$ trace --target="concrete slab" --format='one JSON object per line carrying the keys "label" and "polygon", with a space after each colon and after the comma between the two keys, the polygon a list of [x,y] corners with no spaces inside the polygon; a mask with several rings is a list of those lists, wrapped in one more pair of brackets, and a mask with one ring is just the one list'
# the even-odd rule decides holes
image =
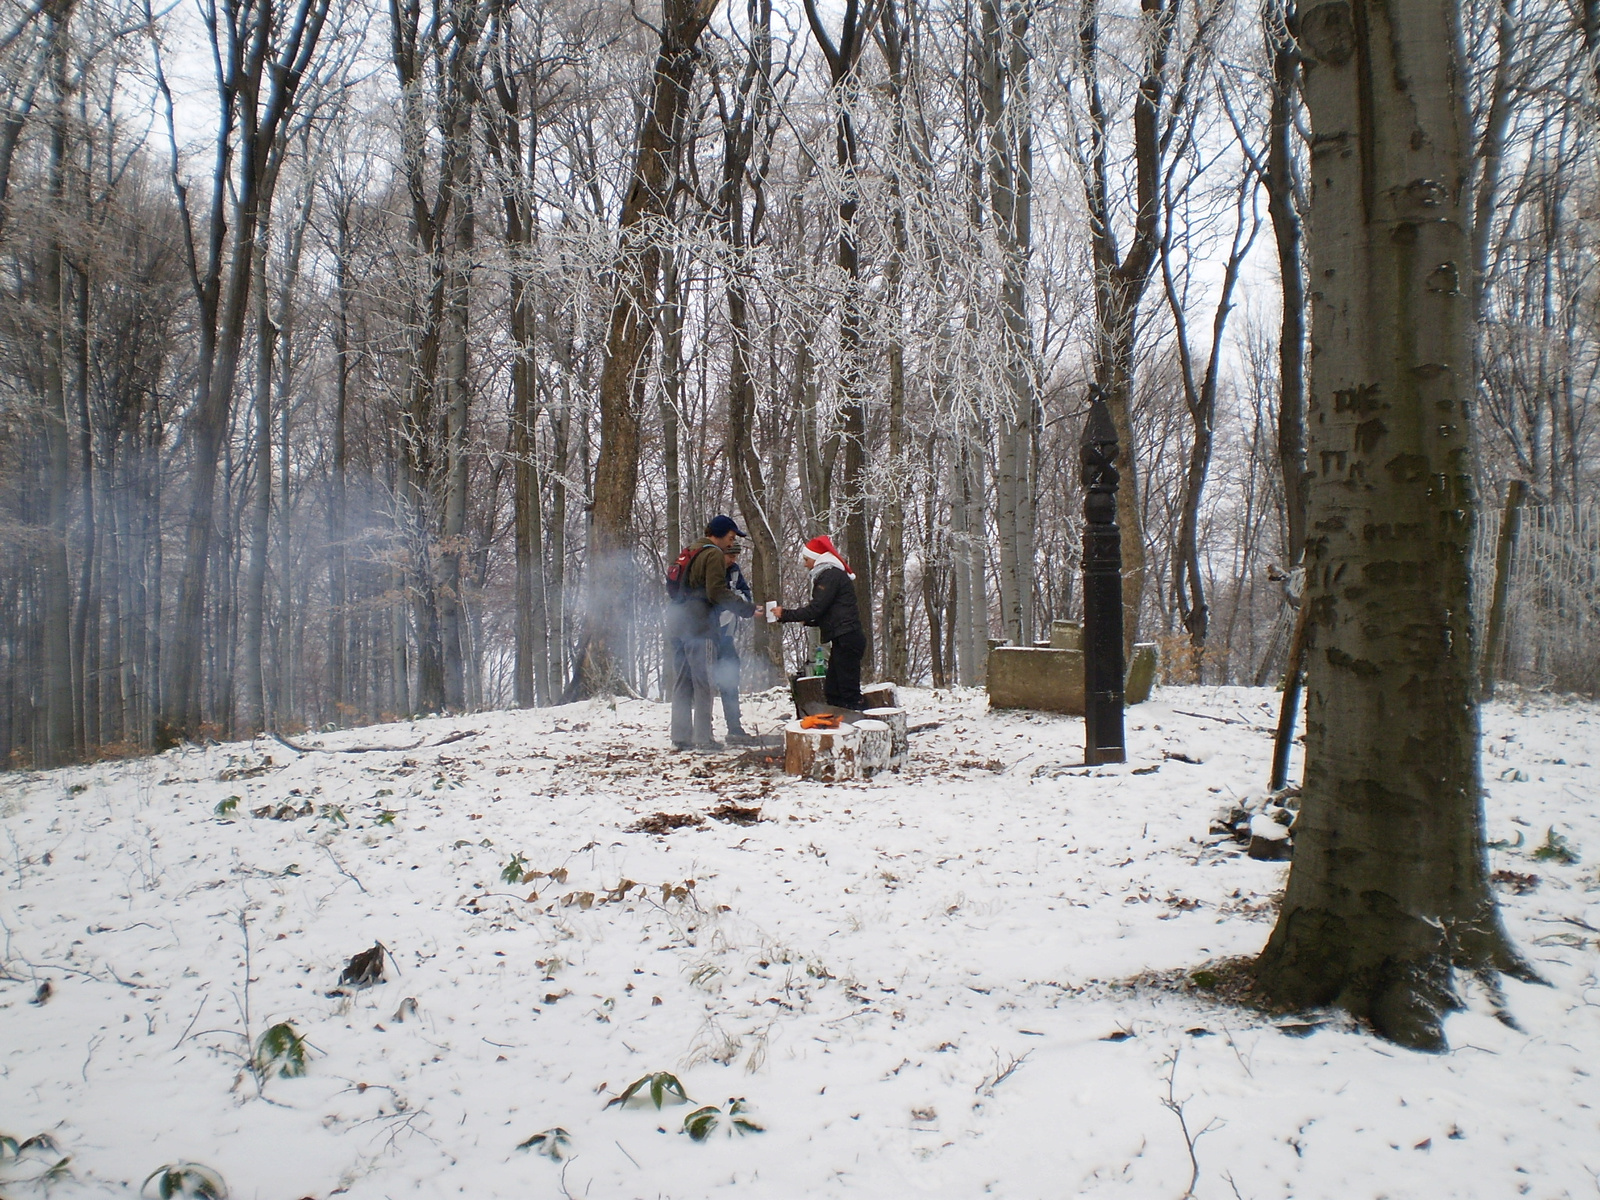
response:
{"label": "concrete slab", "polygon": [[998,646],[989,655],[987,682],[990,707],[1031,709],[1081,716],[1084,712],[1084,667],[1082,651],[1030,647]]}
{"label": "concrete slab", "polygon": [[1050,647],[1054,649],[1082,651],[1082,622],[1066,620],[1056,620],[1051,623]]}
{"label": "concrete slab", "polygon": [[1158,648],[1156,643],[1149,642],[1134,644],[1132,658],[1127,671],[1124,694],[1124,701],[1126,705],[1140,704],[1147,701],[1152,689],[1158,665]]}

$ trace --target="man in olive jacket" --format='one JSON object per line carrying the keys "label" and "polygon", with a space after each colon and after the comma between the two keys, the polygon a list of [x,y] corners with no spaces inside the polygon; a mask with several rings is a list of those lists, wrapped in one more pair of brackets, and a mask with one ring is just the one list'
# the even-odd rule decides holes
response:
{"label": "man in olive jacket", "polygon": [[709,751],[723,748],[714,740],[712,727],[713,671],[716,637],[712,613],[719,608],[747,618],[754,614],[753,604],[727,586],[727,560],[725,553],[743,533],[731,517],[719,514],[707,523],[704,536],[684,573],[678,595],[668,605],[667,626],[672,652],[672,698],[671,739],[676,749]]}

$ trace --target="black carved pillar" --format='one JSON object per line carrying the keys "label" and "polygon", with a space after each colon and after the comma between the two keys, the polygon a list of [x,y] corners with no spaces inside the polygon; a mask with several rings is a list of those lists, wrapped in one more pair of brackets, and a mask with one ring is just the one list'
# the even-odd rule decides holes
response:
{"label": "black carved pillar", "polygon": [[1084,577],[1084,648],[1086,741],[1085,764],[1092,765],[1125,761],[1123,717],[1124,662],[1120,531],[1116,521],[1116,492],[1120,477],[1114,465],[1118,451],[1118,437],[1098,385],[1091,385],[1089,415],[1080,449],[1081,479],[1086,490],[1083,557]]}

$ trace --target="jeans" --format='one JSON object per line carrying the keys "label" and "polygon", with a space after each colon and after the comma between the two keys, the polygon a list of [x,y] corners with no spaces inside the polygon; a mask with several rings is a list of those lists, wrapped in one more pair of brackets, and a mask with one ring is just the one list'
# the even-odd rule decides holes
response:
{"label": "jeans", "polygon": [[743,733],[740,703],[740,679],[741,661],[733,638],[728,632],[721,632],[716,641],[713,681],[721,697],[722,706],[728,735]]}
{"label": "jeans", "polygon": [[687,606],[674,605],[669,611],[668,628],[672,653],[671,720],[671,739],[675,745],[707,745],[713,742],[712,719],[712,676],[714,641],[704,620],[695,619],[699,614],[683,611]]}

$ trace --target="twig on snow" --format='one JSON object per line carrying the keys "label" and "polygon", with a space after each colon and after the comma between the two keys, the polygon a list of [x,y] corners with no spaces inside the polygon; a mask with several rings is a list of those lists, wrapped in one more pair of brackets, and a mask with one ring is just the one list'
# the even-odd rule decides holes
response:
{"label": "twig on snow", "polygon": [[360,892],[365,894],[367,890],[358,877],[344,867],[329,845],[322,843],[322,849],[326,852],[339,874],[355,882]]}
{"label": "twig on snow", "polygon": [[1177,1101],[1175,1095],[1175,1078],[1181,1051],[1181,1046],[1173,1052],[1167,1079],[1167,1095],[1161,1098],[1161,1104],[1177,1117],[1191,1164],[1191,1177],[1187,1187],[1179,1200],[1193,1200],[1200,1173],[1196,1147],[1199,1139],[1219,1126],[1218,1120],[1214,1117],[1201,1129],[1191,1135],[1185,1111],[1189,1098],[1181,1102]]}
{"label": "twig on snow", "polygon": [[194,1014],[179,1039],[174,1044],[172,1051],[178,1049],[186,1039],[204,1008],[209,995],[209,987],[203,992],[200,1003]]}

